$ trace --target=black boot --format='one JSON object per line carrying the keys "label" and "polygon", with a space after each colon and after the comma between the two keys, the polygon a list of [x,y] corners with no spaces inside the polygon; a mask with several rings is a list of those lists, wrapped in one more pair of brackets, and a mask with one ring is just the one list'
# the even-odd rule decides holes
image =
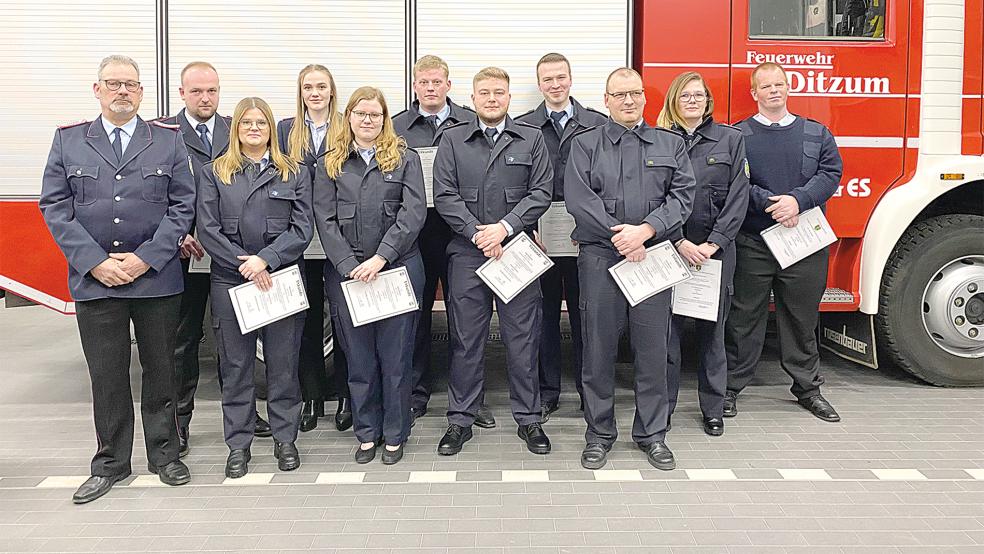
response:
{"label": "black boot", "polygon": [[342,397],[338,399],[338,404],[335,416],[335,426],[338,431],[345,431],[351,428],[353,423],[353,418],[352,414],[351,401],[349,397]]}

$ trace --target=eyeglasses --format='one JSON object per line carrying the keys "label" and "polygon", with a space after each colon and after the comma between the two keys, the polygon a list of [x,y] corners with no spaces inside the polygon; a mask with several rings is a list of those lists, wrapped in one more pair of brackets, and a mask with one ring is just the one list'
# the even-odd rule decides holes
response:
{"label": "eyeglasses", "polygon": [[682,93],[679,97],[680,101],[686,103],[692,100],[699,103],[704,101],[707,99],[707,95],[704,93]]}
{"label": "eyeglasses", "polygon": [[133,81],[129,80],[125,81],[115,80],[101,80],[109,90],[114,91],[119,90],[121,86],[125,86],[125,89],[130,92],[137,92],[142,84],[138,81]]}
{"label": "eyeglasses", "polygon": [[377,123],[382,120],[384,114],[380,113],[376,113],[360,111],[354,111],[350,113],[358,120],[364,120],[368,117],[371,122]]}
{"label": "eyeglasses", "polygon": [[606,92],[607,95],[620,102],[625,100],[628,95],[632,100],[639,100],[644,97],[645,91],[643,90],[631,90],[633,91],[613,92]]}
{"label": "eyeglasses", "polygon": [[258,129],[262,130],[269,127],[269,123],[265,120],[248,120],[244,119],[239,122],[240,128],[247,129],[251,128],[255,125]]}

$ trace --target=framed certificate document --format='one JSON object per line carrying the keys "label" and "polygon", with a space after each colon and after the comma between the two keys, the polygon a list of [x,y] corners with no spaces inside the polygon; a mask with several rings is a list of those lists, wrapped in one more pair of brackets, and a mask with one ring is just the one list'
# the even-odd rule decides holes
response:
{"label": "framed certificate document", "polygon": [[631,262],[625,259],[610,267],[609,271],[631,306],[635,306],[647,299],[692,277],[688,266],[678,254],[670,242],[666,241],[646,249],[646,258],[639,262]]}
{"label": "framed certificate document", "polygon": [[408,272],[404,266],[378,273],[375,280],[369,283],[357,280],[350,280],[340,284],[353,323],[356,327],[406,313],[418,310],[419,306]]}
{"label": "framed certificate document", "polygon": [[482,279],[503,302],[507,303],[555,264],[550,259],[533,241],[527,234],[521,233],[504,247],[502,256],[498,260],[491,258],[476,270],[476,274]]}
{"label": "framed certificate document", "polygon": [[760,234],[782,269],[786,268],[829,245],[836,242],[837,238],[819,206],[800,213],[798,223],[795,227],[787,228],[778,223],[764,230]]}
{"label": "framed certificate document", "polygon": [[248,333],[274,322],[307,309],[309,306],[300,268],[296,264],[271,274],[273,285],[271,289],[264,292],[252,281],[232,288],[228,291],[242,334]]}
{"label": "framed certificate document", "polygon": [[574,218],[567,212],[565,202],[560,202],[552,202],[550,206],[539,221],[539,232],[541,241],[545,247],[549,257],[577,257],[580,248],[570,238],[575,226]]}
{"label": "framed certificate document", "polygon": [[720,290],[722,274],[722,264],[720,260],[709,259],[697,266],[689,263],[689,269],[693,278],[673,286],[672,310],[673,314],[710,321],[717,321],[720,298]]}
{"label": "framed certificate document", "polygon": [[413,149],[419,155],[421,163],[425,190],[427,208],[434,207],[433,192],[433,167],[438,149],[437,147],[422,147]]}

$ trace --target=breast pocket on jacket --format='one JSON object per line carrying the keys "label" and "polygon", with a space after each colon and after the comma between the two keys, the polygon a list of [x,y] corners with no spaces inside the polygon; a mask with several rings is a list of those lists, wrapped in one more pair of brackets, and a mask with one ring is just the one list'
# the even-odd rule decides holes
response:
{"label": "breast pocket on jacket", "polygon": [[270,201],[269,206],[268,218],[276,218],[289,219],[293,207],[293,203],[298,197],[297,192],[292,183],[276,183],[268,188],[267,196]]}
{"label": "breast pocket on jacket", "polygon": [[650,203],[654,202],[658,205],[662,204],[669,186],[672,182],[673,176],[678,167],[676,159],[672,157],[646,157],[644,160],[644,181],[646,189],[647,199]]}
{"label": "breast pocket on jacket", "polygon": [[80,205],[85,205],[92,204],[96,199],[96,188],[98,180],[98,166],[90,166],[72,165],[67,168],[67,179],[73,194],[75,204]]}
{"label": "breast pocket on jacket", "polygon": [[142,166],[141,171],[144,186],[143,187],[142,196],[145,201],[156,203],[162,203],[167,201],[167,196],[168,188],[171,178],[171,171],[170,167],[164,166]]}
{"label": "breast pocket on jacket", "polygon": [[505,167],[505,183],[507,187],[511,184],[521,183],[525,186],[529,179],[532,163],[532,152],[521,152],[511,153],[507,152],[502,155]]}

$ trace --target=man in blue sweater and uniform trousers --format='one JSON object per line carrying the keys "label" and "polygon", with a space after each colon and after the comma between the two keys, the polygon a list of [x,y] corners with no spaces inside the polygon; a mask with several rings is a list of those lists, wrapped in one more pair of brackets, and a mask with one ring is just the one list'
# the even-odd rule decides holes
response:
{"label": "man in blue sweater and uniform trousers", "polygon": [[736,239],[737,253],[733,303],[726,326],[725,336],[728,365],[728,381],[724,411],[726,417],[737,416],[737,396],[752,379],[761,354],[766,332],[770,291],[774,292],[781,366],[793,379],[792,392],[802,406],[824,421],[837,422],[841,418],[819,392],[823,381],[819,369],[819,354],[816,333],[820,302],[826,285],[828,252],[825,248],[782,270],[760,235],[761,231],[777,223],[795,228],[800,213],[818,206],[822,209],[837,189],[843,166],[833,135],[820,123],[790,114],[787,109],[788,83],[783,67],[773,63],[763,63],[753,69],[751,94],[758,104],[759,113],[737,125],[744,136],[750,170],[750,198],[747,215]]}

